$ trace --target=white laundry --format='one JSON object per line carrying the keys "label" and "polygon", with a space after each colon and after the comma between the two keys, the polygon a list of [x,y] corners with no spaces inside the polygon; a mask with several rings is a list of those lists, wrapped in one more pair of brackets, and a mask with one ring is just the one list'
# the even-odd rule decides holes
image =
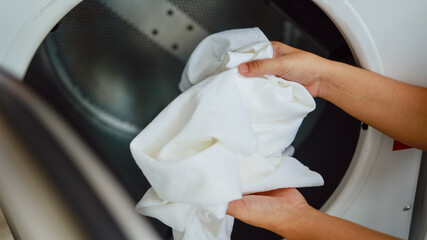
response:
{"label": "white laundry", "polygon": [[241,63],[257,59],[272,58],[273,52],[270,42],[258,28],[225,31],[211,35],[202,41],[194,51],[189,60],[183,74],[180,87],[184,92],[164,109],[131,143],[131,151],[137,163],[152,186],[137,205],[135,210],[144,215],[154,217],[173,228],[174,238],[187,240],[230,239],[234,219],[225,213],[229,202],[241,198],[243,194],[289,187],[302,187],[323,185],[323,179],[319,174],[312,171],[291,156],[293,149],[284,150],[291,144],[304,117],[315,108],[314,100],[302,85],[269,75],[258,77],[244,77],[238,73],[237,67]]}

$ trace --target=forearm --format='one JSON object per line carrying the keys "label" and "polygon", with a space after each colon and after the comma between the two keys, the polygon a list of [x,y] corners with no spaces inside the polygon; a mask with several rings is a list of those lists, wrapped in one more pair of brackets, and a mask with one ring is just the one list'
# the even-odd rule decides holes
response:
{"label": "forearm", "polygon": [[322,85],[319,92],[319,96],[333,103],[351,115],[368,124],[391,137],[411,146],[426,150],[427,148],[427,88],[423,88],[403,83],[397,81],[372,72],[340,63],[334,62],[330,62],[328,68],[323,77],[322,81]]}
{"label": "forearm", "polygon": [[351,222],[328,215],[317,210],[309,206],[304,209],[300,209],[298,213],[295,213],[294,217],[295,221],[280,228],[276,232],[289,240],[309,240],[313,239],[320,240],[329,240],[333,239],[348,240],[357,240],[361,239],[370,240],[395,240],[396,238],[380,233]]}

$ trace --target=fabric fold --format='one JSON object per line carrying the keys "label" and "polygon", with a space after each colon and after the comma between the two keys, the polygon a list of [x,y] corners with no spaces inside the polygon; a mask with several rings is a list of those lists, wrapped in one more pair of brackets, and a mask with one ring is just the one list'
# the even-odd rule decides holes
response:
{"label": "fabric fold", "polygon": [[302,85],[269,75],[258,77],[245,77],[239,74],[237,68],[241,63],[257,59],[272,58],[273,50],[269,41],[258,28],[225,31],[211,35],[202,41],[194,51],[185,67],[179,87],[184,92],[165,108],[131,143],[131,152],[136,162],[152,186],[137,205],[136,209],[139,213],[156,218],[174,229],[174,239],[230,239],[233,222],[233,218],[225,214],[229,202],[241,198],[243,194],[288,187],[299,187],[318,186],[323,184],[323,179],[319,174],[312,171],[291,156],[293,151],[291,144],[304,117],[315,108],[314,100]]}

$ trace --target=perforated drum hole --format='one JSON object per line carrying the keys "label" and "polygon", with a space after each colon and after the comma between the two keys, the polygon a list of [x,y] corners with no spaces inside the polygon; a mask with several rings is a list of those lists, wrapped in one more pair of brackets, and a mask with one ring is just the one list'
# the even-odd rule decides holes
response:
{"label": "perforated drum hole", "polygon": [[167,15],[172,16],[174,13],[174,11],[172,10],[168,10],[167,13]]}
{"label": "perforated drum hole", "polygon": [[152,31],[152,35],[156,36],[158,34],[158,30],[157,29],[153,29]]}
{"label": "perforated drum hole", "polygon": [[188,32],[189,31],[192,31],[194,27],[192,26],[194,25],[189,24],[187,27]]}
{"label": "perforated drum hole", "polygon": [[172,46],[172,50],[177,50],[178,48],[178,44],[173,44]]}

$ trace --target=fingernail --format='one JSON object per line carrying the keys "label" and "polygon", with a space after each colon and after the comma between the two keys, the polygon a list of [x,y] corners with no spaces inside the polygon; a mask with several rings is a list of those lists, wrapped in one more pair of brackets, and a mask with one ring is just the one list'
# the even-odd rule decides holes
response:
{"label": "fingernail", "polygon": [[249,72],[249,68],[247,63],[242,63],[244,64],[240,64],[238,68],[238,69],[241,74],[245,74]]}

